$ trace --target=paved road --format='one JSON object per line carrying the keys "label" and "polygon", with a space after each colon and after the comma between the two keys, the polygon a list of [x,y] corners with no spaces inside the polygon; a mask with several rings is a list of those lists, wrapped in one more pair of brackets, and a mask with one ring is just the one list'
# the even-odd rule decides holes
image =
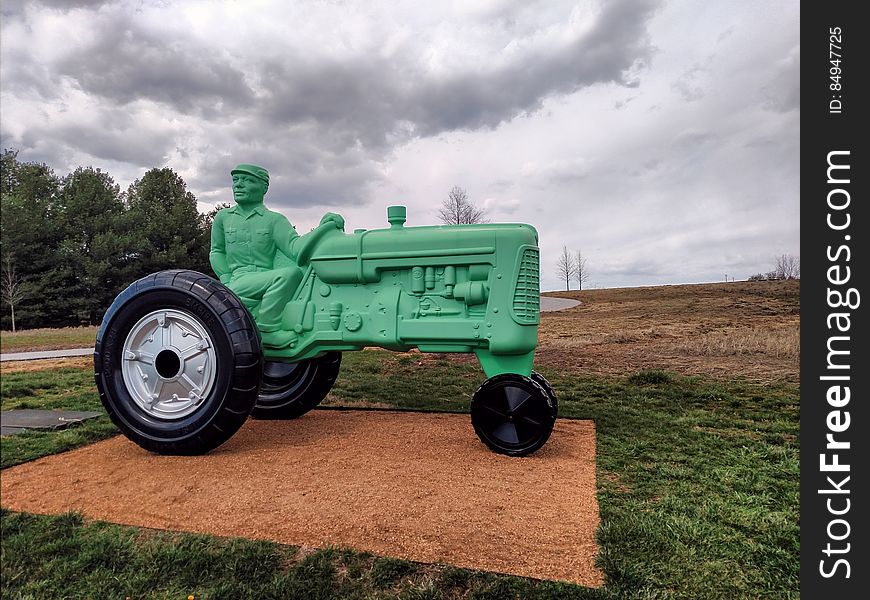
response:
{"label": "paved road", "polygon": [[[78,348],[80,349],[57,350],[53,350],[34,352],[25,352],[0,354],[0,361],[4,362],[9,361],[20,361],[70,357],[87,356],[93,354],[94,348]],[[564,310],[579,305],[579,301],[570,299],[547,297],[542,296],[541,299],[540,311],[545,312]]]}
{"label": "paved road", "polygon": [[94,348],[85,348],[61,350],[51,350],[35,352],[25,352],[0,354],[0,361],[4,362],[9,361],[35,360],[42,359],[88,356],[93,354]]}
{"label": "paved road", "polygon": [[540,308],[541,312],[547,312],[564,310],[570,308],[580,305],[582,303],[576,300],[563,298],[547,297],[542,296],[540,300],[541,300]]}

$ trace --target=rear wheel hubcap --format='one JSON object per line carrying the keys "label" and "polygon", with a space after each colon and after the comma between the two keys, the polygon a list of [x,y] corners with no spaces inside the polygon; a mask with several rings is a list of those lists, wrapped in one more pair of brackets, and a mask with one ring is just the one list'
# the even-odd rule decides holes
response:
{"label": "rear wheel hubcap", "polygon": [[213,388],[216,377],[216,353],[211,338],[202,323],[193,315],[185,311],[174,309],[160,309],[145,315],[134,325],[124,342],[122,361],[122,376],[126,387],[136,405],[145,413],[155,418],[173,420],[184,418],[197,410]]}

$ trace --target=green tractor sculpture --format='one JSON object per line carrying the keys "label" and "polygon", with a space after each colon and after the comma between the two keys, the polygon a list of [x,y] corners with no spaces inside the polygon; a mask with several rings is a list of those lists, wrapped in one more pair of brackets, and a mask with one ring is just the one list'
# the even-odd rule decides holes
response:
{"label": "green tractor sculpture", "polygon": [[154,453],[187,455],[205,453],[229,439],[249,417],[284,420],[301,416],[321,402],[337,379],[342,353],[374,346],[396,351],[475,353],[488,379],[476,390],[471,403],[471,421],[479,439],[495,452],[519,457],[538,450],[550,436],[558,412],[555,394],[545,378],[532,370],[539,320],[539,253],[535,228],[521,224],[493,224],[405,227],[405,206],[388,207],[389,228],[343,233],[343,218],[327,213],[319,227],[299,237],[284,216],[265,208],[262,201],[268,186],[268,172],[253,165],[239,165],[232,173],[236,206],[218,212],[213,225],[210,261],[220,281],[192,270],[161,271],[134,282],[115,299],[105,316],[95,344],[95,377],[102,401],[113,422],[133,441]]}

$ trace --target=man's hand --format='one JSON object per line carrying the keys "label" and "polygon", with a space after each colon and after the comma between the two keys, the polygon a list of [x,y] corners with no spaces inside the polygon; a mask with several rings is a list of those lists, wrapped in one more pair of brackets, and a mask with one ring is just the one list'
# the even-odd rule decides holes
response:
{"label": "man's hand", "polygon": [[338,214],[334,213],[326,213],[321,220],[320,225],[322,225],[328,222],[333,222],[337,229],[344,230],[345,222],[342,216]]}

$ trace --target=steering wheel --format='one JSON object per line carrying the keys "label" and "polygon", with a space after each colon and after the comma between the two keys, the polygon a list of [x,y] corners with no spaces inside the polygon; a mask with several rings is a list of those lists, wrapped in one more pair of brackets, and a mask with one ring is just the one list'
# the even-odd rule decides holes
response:
{"label": "steering wheel", "polygon": [[339,231],[334,221],[328,221],[316,227],[310,234],[308,234],[299,248],[296,259],[299,266],[305,266],[309,261],[313,250],[329,229]]}

